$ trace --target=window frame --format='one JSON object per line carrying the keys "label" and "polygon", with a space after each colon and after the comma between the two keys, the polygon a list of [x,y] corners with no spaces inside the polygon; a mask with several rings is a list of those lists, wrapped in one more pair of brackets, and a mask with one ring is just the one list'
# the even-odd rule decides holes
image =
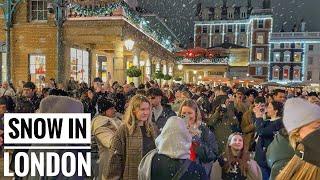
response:
{"label": "window frame", "polygon": [[[40,78],[42,77],[45,78],[46,76],[47,69],[46,64],[46,57],[44,54],[40,54],[32,53],[28,55],[28,74],[29,78],[28,79],[33,82],[36,86],[37,87],[41,87],[44,85],[44,81]],[[42,70],[41,72],[43,73],[36,72],[40,70],[41,70],[40,68],[42,68]],[[38,64],[37,62],[38,59]],[[35,62],[32,62],[33,61]]]}
{"label": "window frame", "polygon": [[[256,61],[264,61],[264,52],[265,54],[264,48],[256,48],[256,52],[255,59]],[[259,53],[263,54],[261,55],[261,59],[259,60],[258,57],[258,53]]]}
{"label": "window frame", "polygon": [[[272,67],[272,79],[279,80],[280,76],[280,67],[276,65]],[[275,72],[277,71],[277,76],[275,76]]]}
{"label": "window frame", "polygon": [[[283,62],[290,62],[291,60],[291,52],[290,51],[286,51],[282,54],[284,54],[283,58]],[[288,57],[288,59],[285,58]],[[288,55],[290,56],[287,56]]]}
{"label": "window frame", "polygon": [[[48,1],[46,0],[30,0],[29,3],[29,10],[28,8],[29,14],[29,18],[28,16],[29,21],[34,22],[47,22],[48,20],[48,8],[47,10]],[[43,2],[43,6],[42,8],[44,9],[39,9],[40,5],[39,7],[39,2]],[[33,2],[36,2],[36,9],[33,9],[34,5],[33,7]],[[41,19],[40,20],[39,15],[40,13],[44,13],[42,15],[43,18]],[[34,14],[35,12],[37,17],[34,20],[33,16],[34,18]]]}
{"label": "window frame", "polygon": [[[273,52],[273,62],[280,62],[281,57],[281,53],[279,52]],[[278,55],[278,61],[277,58],[276,59],[277,56],[275,55]]]}
{"label": "window frame", "polygon": [[[296,80],[301,80],[301,67],[299,66],[294,66],[293,69],[293,78],[291,79]],[[298,79],[295,75],[295,70],[298,70],[299,74],[298,75]]]}
{"label": "window frame", "polygon": [[[282,79],[285,80],[289,80],[290,78],[290,66],[286,66],[288,65],[285,66],[281,69],[283,69],[282,75]],[[287,73],[287,77],[285,77],[285,70],[289,71]]]}

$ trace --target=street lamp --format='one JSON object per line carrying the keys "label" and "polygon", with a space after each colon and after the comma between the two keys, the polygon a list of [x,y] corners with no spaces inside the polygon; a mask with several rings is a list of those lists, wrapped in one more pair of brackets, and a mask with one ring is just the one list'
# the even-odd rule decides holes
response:
{"label": "street lamp", "polygon": [[183,68],[183,66],[184,65],[180,64],[177,66],[179,68],[177,69],[181,71]]}
{"label": "street lamp", "polygon": [[133,40],[129,39],[127,40],[125,40],[124,44],[127,50],[131,51],[133,48],[135,42]]}

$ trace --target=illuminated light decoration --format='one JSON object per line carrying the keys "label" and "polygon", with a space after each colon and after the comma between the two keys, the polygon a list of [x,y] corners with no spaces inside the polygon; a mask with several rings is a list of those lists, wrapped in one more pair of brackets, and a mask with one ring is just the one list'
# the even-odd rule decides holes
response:
{"label": "illuminated light decoration", "polygon": [[[99,7],[86,7],[88,6],[82,7],[81,5],[77,4],[72,4],[69,8],[70,12],[73,12],[71,13],[71,17],[72,19],[72,15],[83,17],[100,17],[111,16],[114,11],[118,8],[121,7],[124,11],[125,13],[123,18],[121,18],[151,39],[156,42],[165,49],[169,51],[169,52],[173,52],[175,49],[175,47],[171,40],[171,37],[166,35],[158,30],[157,32],[151,29],[147,22],[144,18],[140,16],[133,10],[123,1],[115,3],[111,3],[105,6]],[[171,43],[166,43],[169,41]]]}
{"label": "illuminated light decoration", "polygon": [[212,30],[212,26],[208,26],[210,27],[209,30],[209,47],[213,46],[212,45],[212,37],[213,35]]}
{"label": "illuminated light decoration", "polygon": [[178,70],[182,70],[183,69],[183,65],[181,64],[180,64],[176,67],[178,67]]}
{"label": "illuminated light decoration", "polygon": [[133,48],[135,42],[133,40],[129,39],[127,40],[125,40],[124,44],[127,50],[131,51]]}
{"label": "illuminated light decoration", "polygon": [[193,71],[193,74],[197,74],[197,71]]}

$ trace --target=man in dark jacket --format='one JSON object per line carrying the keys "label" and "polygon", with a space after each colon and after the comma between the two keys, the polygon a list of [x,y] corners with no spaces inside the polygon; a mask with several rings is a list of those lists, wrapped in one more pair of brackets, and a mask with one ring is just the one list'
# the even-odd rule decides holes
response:
{"label": "man in dark jacket", "polygon": [[17,100],[16,105],[17,103],[16,110],[18,112],[24,112],[26,111],[22,109],[29,109],[28,112],[30,111],[32,113],[36,111],[39,107],[41,99],[36,95],[36,87],[34,83],[30,82],[27,82],[23,85],[23,89],[22,96],[17,98]]}
{"label": "man in dark jacket", "polygon": [[163,92],[158,88],[150,88],[147,93],[147,95],[151,102],[153,108],[152,111],[152,121],[156,123],[157,129],[161,131],[164,126],[166,123],[169,117],[174,116],[176,116],[176,113],[167,106],[162,106],[161,104],[161,100],[163,96]]}

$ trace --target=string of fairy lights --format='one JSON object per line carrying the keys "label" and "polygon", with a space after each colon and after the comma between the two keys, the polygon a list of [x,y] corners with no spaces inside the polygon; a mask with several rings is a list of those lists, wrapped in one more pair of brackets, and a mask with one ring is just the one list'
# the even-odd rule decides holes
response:
{"label": "string of fairy lights", "polygon": [[120,6],[125,12],[125,17],[131,23],[139,27],[147,34],[152,37],[171,52],[175,51],[175,47],[173,41],[172,42],[172,37],[167,35],[158,28],[156,29],[150,26],[148,21],[147,21],[140,15],[134,10],[129,7],[128,4],[123,1],[119,1],[121,2],[110,3],[105,5],[96,5],[98,6],[87,5],[73,4],[69,7],[70,13],[71,16],[80,17],[95,17],[112,16],[114,11],[118,9]]}

